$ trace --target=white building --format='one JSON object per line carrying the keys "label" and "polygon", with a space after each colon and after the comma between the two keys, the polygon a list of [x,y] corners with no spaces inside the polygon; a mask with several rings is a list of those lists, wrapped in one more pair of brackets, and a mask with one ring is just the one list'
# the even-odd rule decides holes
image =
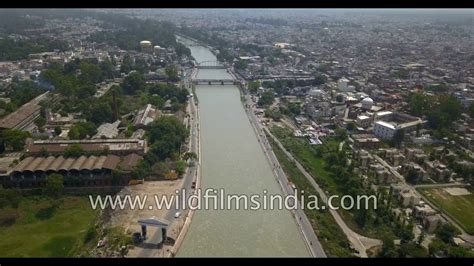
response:
{"label": "white building", "polygon": [[376,121],[374,124],[374,130],[373,128],[374,134],[374,135],[380,138],[385,139],[392,139],[396,131],[396,127],[393,125],[387,122],[383,121]]}
{"label": "white building", "polygon": [[372,121],[370,117],[365,115],[358,115],[356,119],[356,124],[361,127],[366,128],[370,127]]}
{"label": "white building", "polygon": [[350,81],[345,78],[341,78],[340,80],[339,78],[338,84],[338,88],[340,91],[347,92],[348,90],[348,82]]}

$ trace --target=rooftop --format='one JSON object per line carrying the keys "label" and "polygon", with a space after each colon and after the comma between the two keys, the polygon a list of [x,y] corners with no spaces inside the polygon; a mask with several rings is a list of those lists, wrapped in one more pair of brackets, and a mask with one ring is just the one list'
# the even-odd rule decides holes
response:
{"label": "rooftop", "polygon": [[16,127],[21,123],[31,116],[36,112],[38,112],[41,108],[40,106],[32,103],[27,103],[20,107],[19,109],[0,120],[0,128],[4,128],[11,129]]}

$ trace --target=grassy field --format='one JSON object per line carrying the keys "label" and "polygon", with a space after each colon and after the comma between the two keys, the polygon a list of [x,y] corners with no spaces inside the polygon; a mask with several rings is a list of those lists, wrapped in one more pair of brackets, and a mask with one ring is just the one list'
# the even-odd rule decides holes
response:
{"label": "grassy field", "polygon": [[[278,139],[288,151],[292,153],[298,160],[315,179],[318,184],[326,190],[333,192],[337,191],[337,185],[331,177],[330,179],[330,173],[325,170],[325,160],[321,155],[320,157],[316,156],[312,146],[309,145],[307,140],[305,139],[293,137],[292,132],[285,128],[273,127],[272,126],[271,131]],[[325,142],[325,146],[329,149],[334,150],[338,148],[338,142],[333,140]]]}
{"label": "grassy field", "polygon": [[[349,243],[346,237],[331,215],[328,211],[309,210],[305,208],[305,213],[311,222],[312,226],[322,245],[328,257],[349,257],[353,256],[349,248]],[[318,195],[310,183],[296,167],[292,162],[291,163],[283,152],[270,137],[268,137],[269,141],[272,146],[274,152],[283,169],[292,183],[294,183],[298,190],[304,190],[306,195]]]}
{"label": "grassy field", "polygon": [[[328,170],[326,170],[326,160],[323,155],[329,152],[338,150],[340,141],[333,138],[327,138],[323,141],[323,145],[310,145],[306,139],[294,137],[291,130],[274,126],[271,129],[272,134],[280,141],[287,150],[293,154],[293,155],[313,177],[323,190],[327,191],[332,195],[343,195],[336,181]],[[382,233],[391,238],[395,238],[395,231],[387,224],[380,224],[376,226],[367,226],[364,228],[360,228],[355,221],[354,213],[350,211],[340,210],[339,212],[348,226],[357,233],[369,237],[378,238]],[[344,149],[348,149],[348,145],[344,145]]]}
{"label": "grassy field", "polygon": [[87,231],[93,224],[97,216],[97,212],[91,209],[87,197],[64,197],[56,202],[56,207],[50,199],[35,197],[27,197],[21,201],[18,211],[18,217],[14,223],[10,225],[0,227],[0,257],[71,257],[75,255],[75,251],[82,246]]}
{"label": "grassy field", "polygon": [[474,234],[474,221],[473,217],[474,213],[474,194],[458,196],[452,196],[442,188],[427,188],[418,190],[432,202],[445,211],[449,216],[455,220],[470,234]]}

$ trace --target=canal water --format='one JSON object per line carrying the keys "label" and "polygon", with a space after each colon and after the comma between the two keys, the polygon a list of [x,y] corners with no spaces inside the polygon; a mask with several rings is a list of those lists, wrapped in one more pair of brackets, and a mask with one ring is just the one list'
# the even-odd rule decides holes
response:
{"label": "canal water", "polygon": [[[267,194],[282,194],[281,189],[274,176],[271,168],[259,143],[242,105],[238,88],[231,85],[200,85],[195,88],[199,102],[199,111],[201,126],[201,151],[202,169],[201,188],[225,189],[225,194],[256,194],[263,195],[263,191],[267,189]],[[303,257],[311,255],[304,243],[296,223],[289,210],[233,210],[197,210],[195,214],[184,241],[177,255],[179,257],[219,257],[236,256],[243,257],[266,256]],[[224,69],[203,69],[198,72],[197,79],[224,79],[231,78],[230,74]],[[190,46],[191,52],[197,62],[208,61],[215,61],[216,58],[209,49],[201,46]]]}

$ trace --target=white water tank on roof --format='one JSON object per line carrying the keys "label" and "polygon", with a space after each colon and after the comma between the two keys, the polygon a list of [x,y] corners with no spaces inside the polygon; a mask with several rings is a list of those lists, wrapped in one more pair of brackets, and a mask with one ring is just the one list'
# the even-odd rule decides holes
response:
{"label": "white water tank on roof", "polygon": [[362,106],[362,109],[369,110],[371,109],[374,103],[374,101],[369,97],[364,98],[361,102]]}
{"label": "white water tank on roof", "polygon": [[155,47],[154,45],[154,53],[157,55],[159,55],[161,51],[162,48],[160,46],[156,45]]}
{"label": "white water tank on roof", "polygon": [[151,52],[152,47],[152,43],[150,41],[144,40],[140,42],[140,47],[142,52]]}

